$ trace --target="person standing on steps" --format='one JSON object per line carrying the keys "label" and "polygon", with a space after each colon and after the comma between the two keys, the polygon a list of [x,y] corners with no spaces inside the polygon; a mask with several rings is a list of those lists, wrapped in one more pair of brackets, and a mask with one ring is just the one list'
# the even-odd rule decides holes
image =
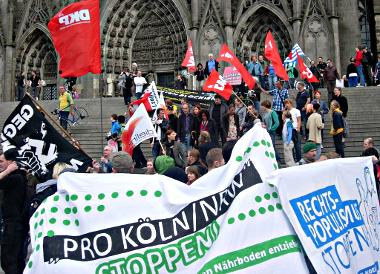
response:
{"label": "person standing on steps", "polygon": [[340,78],[339,74],[331,59],[327,59],[327,65],[324,72],[324,79],[327,84],[328,98],[328,102],[330,103],[332,99],[333,93],[333,91],[336,86],[336,80],[339,80]]}

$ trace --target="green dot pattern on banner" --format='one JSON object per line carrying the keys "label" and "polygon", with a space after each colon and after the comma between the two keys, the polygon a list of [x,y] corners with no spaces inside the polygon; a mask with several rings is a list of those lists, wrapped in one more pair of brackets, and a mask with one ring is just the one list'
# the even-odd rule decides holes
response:
{"label": "green dot pattern on banner", "polygon": [[156,196],[154,197],[161,197],[162,196],[162,192],[160,191],[155,191],[154,195]]}
{"label": "green dot pattern on banner", "polygon": [[70,196],[68,194],[65,196],[65,199],[68,203],[70,200]]}
{"label": "green dot pattern on banner", "polygon": [[148,194],[147,190],[141,190],[140,193],[141,196],[146,196]]}
{"label": "green dot pattern on banner", "polygon": [[76,219],[74,222],[76,226],[79,226],[79,220]]}
{"label": "green dot pattern on banner", "polygon": [[84,209],[85,212],[90,212],[91,210],[91,206],[85,206]]}
{"label": "green dot pattern on banner", "polygon": [[105,206],[103,205],[99,205],[97,208],[98,211],[101,212],[105,210]]}
{"label": "green dot pattern on banner", "polygon": [[33,263],[34,262],[30,261],[28,263],[28,268],[32,269],[31,268],[33,267]]}
{"label": "green dot pattern on banner", "polygon": [[41,214],[45,214],[45,209],[44,207],[41,211]]}
{"label": "green dot pattern on banner", "polygon": [[119,196],[118,192],[113,192],[111,195],[111,197],[115,199]]}
{"label": "green dot pattern on banner", "polygon": [[85,199],[86,201],[90,201],[92,199],[92,195],[91,194],[87,194],[86,196],[85,194]]}
{"label": "green dot pattern on banner", "polygon": [[133,196],[134,192],[132,191],[127,191],[126,194],[126,196],[130,197]]}
{"label": "green dot pattern on banner", "polygon": [[60,199],[59,195],[55,195],[53,199],[55,202],[59,201],[59,197]]}
{"label": "green dot pattern on banner", "polygon": [[73,207],[72,209],[72,213],[75,214],[77,214],[78,210],[77,207]]}
{"label": "green dot pattern on banner", "polygon": [[63,223],[64,225],[69,226],[71,222],[69,221],[71,220],[64,220]]}
{"label": "green dot pattern on banner", "polygon": [[49,237],[53,237],[55,235],[54,231],[50,230],[47,232],[47,236]]}
{"label": "green dot pattern on banner", "polygon": [[260,207],[259,210],[260,215],[261,214],[265,214],[266,213],[266,209],[264,207]]}
{"label": "green dot pattern on banner", "polygon": [[236,161],[241,162],[243,159],[243,157],[241,156],[237,156],[236,159]]}
{"label": "green dot pattern on banner", "polygon": [[[263,195],[255,195],[254,199],[256,203],[260,204],[260,206],[257,211],[251,208],[247,213],[238,213],[237,218],[238,220],[242,221],[249,220],[245,217],[249,216],[253,218],[253,217],[257,216],[258,211],[259,215],[269,214],[273,212],[277,209],[278,210],[282,210],[283,208],[281,204],[278,199],[279,196],[277,192],[274,192],[270,193],[266,193]],[[229,217],[227,223],[231,225],[235,223],[235,218],[233,217]],[[265,206],[263,201],[269,201],[271,200],[276,203],[272,205],[272,204]]]}
{"label": "green dot pattern on banner", "polygon": [[37,236],[39,238],[43,237],[42,236],[42,232],[39,232]]}
{"label": "green dot pattern on banner", "polygon": [[58,208],[56,207],[52,207],[51,210],[52,213],[57,213],[58,212]]}
{"label": "green dot pattern on banner", "polygon": [[37,211],[34,215],[34,218],[37,218],[39,214]]}
{"label": "green dot pattern on banner", "polygon": [[34,229],[37,229],[38,225],[38,223],[35,223],[34,225]]}
{"label": "green dot pattern on banner", "polygon": [[[256,141],[254,141],[252,145],[252,147],[247,147],[245,151],[244,150],[244,155],[251,153],[252,149],[252,148],[256,148],[260,146],[261,145],[265,147],[265,149],[267,149],[271,147],[271,146],[270,142],[264,139],[260,141],[262,142]],[[266,157],[273,159],[275,159],[275,154],[266,150],[265,153]],[[238,162],[242,162],[244,158],[240,155],[235,158],[235,160]],[[275,169],[278,169],[278,167],[276,168],[275,166]]]}
{"label": "green dot pattern on banner", "polygon": [[71,212],[71,208],[65,208],[64,210],[65,214],[70,214]]}
{"label": "green dot pattern on banner", "polygon": [[36,250],[37,251],[39,251],[40,247],[39,243],[38,245],[37,243]]}
{"label": "green dot pattern on banner", "polygon": [[39,225],[42,226],[44,222],[44,220],[42,218],[39,222]]}
{"label": "green dot pattern on banner", "polygon": [[100,193],[98,196],[98,199],[101,200],[105,198],[105,194],[104,193]]}
{"label": "green dot pattern on banner", "polygon": [[72,201],[76,201],[78,199],[78,195],[74,194],[72,195],[70,196],[72,197],[70,197]]}
{"label": "green dot pattern on banner", "polygon": [[56,223],[56,219],[55,218],[51,218],[49,221],[50,224],[55,224]]}
{"label": "green dot pattern on banner", "polygon": [[244,221],[246,218],[245,214],[244,213],[240,213],[238,216],[238,218],[240,221]]}

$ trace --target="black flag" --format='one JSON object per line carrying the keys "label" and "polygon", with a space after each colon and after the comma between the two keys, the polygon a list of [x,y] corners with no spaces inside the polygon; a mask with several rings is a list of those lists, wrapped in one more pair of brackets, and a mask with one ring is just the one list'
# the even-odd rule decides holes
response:
{"label": "black flag", "polygon": [[17,149],[18,153],[18,158],[17,162],[23,167],[39,177],[47,174],[49,170],[52,170],[55,163],[60,162],[67,163],[80,172],[84,172],[92,162],[91,158],[83,152],[77,149],[64,138],[48,121],[39,111],[29,96],[25,96],[19,104],[6,120],[3,127],[1,135],[1,142],[4,152],[10,149]]}

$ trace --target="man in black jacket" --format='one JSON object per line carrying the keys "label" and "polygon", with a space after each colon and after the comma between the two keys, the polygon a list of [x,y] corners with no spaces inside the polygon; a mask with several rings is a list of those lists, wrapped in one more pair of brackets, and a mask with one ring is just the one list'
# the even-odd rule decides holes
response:
{"label": "man in black jacket", "polygon": [[217,94],[218,95],[215,95],[214,103],[211,104],[209,114],[210,112],[210,118],[214,120],[216,125],[217,132],[216,137],[218,141],[220,136],[222,142],[222,146],[226,141],[226,137],[225,130],[223,130],[223,117],[227,114],[228,110],[228,108],[226,104],[222,102],[221,96]]}
{"label": "man in black jacket", "polygon": [[[18,274],[22,273],[25,266],[25,256],[23,250],[23,248],[27,233],[27,225],[25,213],[26,186],[27,182],[25,172],[17,169],[0,180],[0,189],[4,190],[4,195],[2,207],[2,221],[3,221],[1,245],[1,268],[8,274]],[[16,151],[12,151],[0,155],[0,170],[2,171],[7,169],[7,167],[13,163],[15,159]]]}
{"label": "man in black jacket", "polygon": [[180,140],[181,143],[185,145],[186,151],[190,150],[191,146],[191,133],[194,129],[192,127],[194,123],[193,122],[194,118],[192,114],[190,112],[190,108],[188,103],[184,103],[182,106],[182,112],[178,120],[178,133]]}

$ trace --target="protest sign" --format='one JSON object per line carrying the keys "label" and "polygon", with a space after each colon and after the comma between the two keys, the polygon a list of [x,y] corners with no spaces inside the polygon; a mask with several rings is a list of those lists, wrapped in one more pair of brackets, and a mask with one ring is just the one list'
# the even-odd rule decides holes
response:
{"label": "protest sign", "polygon": [[230,66],[225,68],[223,75],[224,80],[225,80],[232,85],[240,85],[242,81],[242,79],[241,75],[237,69],[234,67]]}
{"label": "protest sign", "polygon": [[174,273],[227,273],[235,271],[242,273],[281,273],[291,265],[293,273],[308,273],[304,261],[297,238],[282,210],[278,195],[273,186],[262,183],[271,171],[278,168],[269,134],[259,125],[257,125],[241,138],[232,153],[231,160],[224,166],[211,171],[189,186],[161,175],[113,174],[83,174],[63,173],[58,180],[58,192],[43,202],[30,221],[33,252],[24,273]]}
{"label": "protest sign", "polygon": [[215,94],[215,93],[200,92],[191,90],[180,90],[158,86],[158,92],[162,92],[165,99],[171,99],[174,103],[179,104],[180,104],[181,99],[186,99],[191,105],[200,104],[202,108],[203,107],[209,107],[214,100]]}
{"label": "protest sign", "polygon": [[274,176],[267,180],[277,186],[285,212],[296,231],[308,256],[317,272],[326,274],[333,273],[378,273],[379,269],[380,249],[379,203],[373,171],[372,158],[358,158],[331,160],[319,163],[279,170]]}

